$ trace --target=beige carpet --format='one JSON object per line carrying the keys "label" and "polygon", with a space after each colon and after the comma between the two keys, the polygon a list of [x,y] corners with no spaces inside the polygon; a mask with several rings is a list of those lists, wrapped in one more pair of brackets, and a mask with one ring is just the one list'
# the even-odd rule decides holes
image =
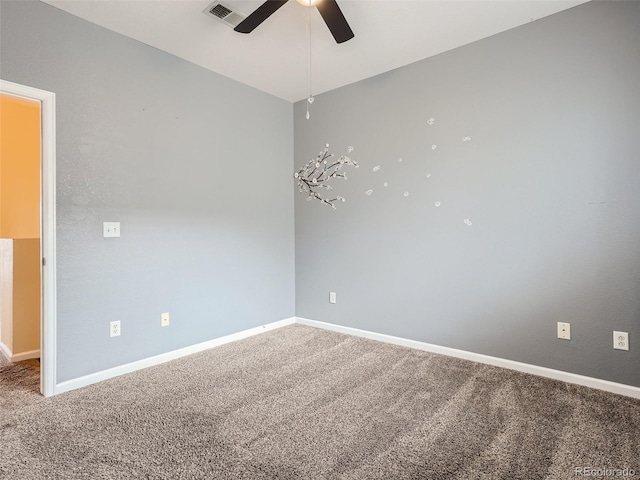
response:
{"label": "beige carpet", "polygon": [[0,367],[3,367],[11,363],[10,362],[6,357],[5,357],[1,351],[0,352]]}
{"label": "beige carpet", "polygon": [[497,368],[298,325],[294,325],[48,399],[38,396],[35,361],[0,367],[0,478],[7,479],[506,479],[575,479],[575,468],[632,468],[640,479],[640,401]]}

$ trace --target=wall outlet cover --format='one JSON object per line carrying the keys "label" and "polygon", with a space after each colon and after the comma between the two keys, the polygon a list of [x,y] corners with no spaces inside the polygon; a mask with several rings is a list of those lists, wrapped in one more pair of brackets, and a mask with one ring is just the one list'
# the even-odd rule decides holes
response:
{"label": "wall outlet cover", "polygon": [[557,322],[557,337],[560,339],[570,340],[571,336],[570,325],[570,323],[562,322]]}
{"label": "wall outlet cover", "polygon": [[629,350],[629,336],[628,332],[613,331],[613,348],[615,349],[627,351]]}
{"label": "wall outlet cover", "polygon": [[168,312],[166,312],[161,314],[161,326],[164,327],[169,326],[170,324],[170,317]]}
{"label": "wall outlet cover", "polygon": [[114,321],[110,322],[110,337],[114,337],[122,335],[121,334],[121,322],[119,321]]}
{"label": "wall outlet cover", "polygon": [[337,302],[336,297],[336,292],[330,292],[330,300],[329,298],[330,303],[335,304]]}

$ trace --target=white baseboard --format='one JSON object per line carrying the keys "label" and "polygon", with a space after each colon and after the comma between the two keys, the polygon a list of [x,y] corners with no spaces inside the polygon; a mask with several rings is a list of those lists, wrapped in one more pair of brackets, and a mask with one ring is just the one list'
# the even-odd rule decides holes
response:
{"label": "white baseboard", "polygon": [[0,342],[0,351],[10,362],[11,360],[12,354],[10,350],[4,343]]}
{"label": "white baseboard", "polygon": [[90,385],[111,378],[163,363],[229,343],[233,342],[295,323],[295,317],[291,317],[286,319],[278,321],[211,340],[162,354],[137,361],[56,384],[54,388],[54,395],[66,392]]}
{"label": "white baseboard", "polygon": [[[416,349],[463,359],[531,374],[640,399],[640,388],[632,386],[543,367],[500,358],[388,335],[299,317],[293,317],[236,333],[113,368],[60,383],[55,386],[54,395],[80,388],[111,378],[163,363],[272,330],[296,323]],[[12,362],[26,359],[15,360],[6,346],[0,342],[0,349]],[[38,354],[26,358],[38,358],[39,350],[18,355]]]}
{"label": "white baseboard", "polygon": [[40,350],[38,349],[39,350],[34,350],[21,353],[15,354],[12,355],[11,360],[12,362],[16,362],[31,359],[40,358]]}
{"label": "white baseboard", "polygon": [[0,342],[0,351],[9,361],[13,363],[29,359],[40,358],[40,350],[35,350],[19,353],[14,355],[10,350],[4,343]]}
{"label": "white baseboard", "polygon": [[296,317],[295,322],[301,324],[388,343],[463,359],[531,374],[606,391],[634,398],[640,398],[640,388],[632,386],[543,367],[500,358],[431,344],[373,332],[304,318]]}

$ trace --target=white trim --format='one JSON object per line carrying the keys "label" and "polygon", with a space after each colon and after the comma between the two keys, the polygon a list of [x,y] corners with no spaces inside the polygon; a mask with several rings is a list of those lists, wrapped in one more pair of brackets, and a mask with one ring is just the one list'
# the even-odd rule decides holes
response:
{"label": "white trim", "polygon": [[53,396],[56,379],[56,227],[56,145],[55,118],[55,93],[18,84],[0,79],[0,92],[5,94],[41,102],[41,134],[42,138],[41,151],[41,165],[42,169],[41,178],[42,197],[41,216],[42,227],[41,236],[41,253],[48,263],[42,269],[42,302],[41,325],[41,393],[45,396]]}
{"label": "white trim", "polygon": [[4,355],[11,363],[12,354],[11,350],[3,343],[0,340],[0,354]]}
{"label": "white trim", "polygon": [[0,352],[12,363],[30,359],[39,358],[40,356],[40,350],[34,350],[21,353],[17,354],[13,354],[9,349],[4,343],[0,342]]}
{"label": "white trim", "polygon": [[149,367],[157,365],[186,356],[246,338],[295,323],[295,317],[291,317],[286,319],[260,326],[190,346],[130,363],[63,382],[56,385],[54,394],[58,394],[83,387],[115,377]]}
{"label": "white trim", "polygon": [[606,391],[617,394],[640,399],[640,387],[622,384],[548,368],[490,356],[436,345],[373,332],[304,318],[296,317],[296,323],[383,342],[449,356],[526,373]]}
{"label": "white trim", "polygon": [[31,350],[33,351],[29,351],[17,354],[12,355],[11,360],[11,362],[17,362],[25,360],[40,358],[40,350]]}

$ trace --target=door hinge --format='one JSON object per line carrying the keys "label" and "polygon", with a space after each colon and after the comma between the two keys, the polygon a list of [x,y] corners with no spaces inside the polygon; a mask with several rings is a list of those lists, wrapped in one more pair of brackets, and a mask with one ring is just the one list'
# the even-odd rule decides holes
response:
{"label": "door hinge", "polygon": [[42,263],[43,267],[46,266],[46,259],[44,256],[42,259]]}

